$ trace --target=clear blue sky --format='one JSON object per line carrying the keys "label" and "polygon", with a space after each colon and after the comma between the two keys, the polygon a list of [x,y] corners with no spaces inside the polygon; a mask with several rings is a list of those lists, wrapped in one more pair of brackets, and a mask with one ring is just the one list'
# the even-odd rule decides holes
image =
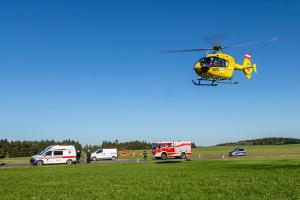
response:
{"label": "clear blue sky", "polygon": [[[78,140],[83,143],[97,144],[104,140],[173,140],[186,139],[195,141],[199,145],[211,145],[223,142],[271,136],[300,137],[300,85],[299,81],[300,7],[299,1],[248,1],[241,3],[234,1],[100,1],[10,1],[0,0],[0,138],[6,138],[10,140],[25,139],[31,140],[50,139],[60,140],[68,138]],[[258,72],[251,80],[247,80],[241,72],[235,72],[235,79],[239,81],[239,85],[225,85],[218,87],[195,87],[190,80],[198,78],[192,69],[195,61],[204,56],[203,52],[179,54],[165,54],[158,52],[163,49],[192,48],[208,47],[201,37],[214,34],[227,34],[228,38],[223,42],[228,45],[267,39],[277,36],[281,39],[276,43],[227,50],[238,62],[242,62],[245,52],[249,50],[252,54],[252,62],[257,64]]]}

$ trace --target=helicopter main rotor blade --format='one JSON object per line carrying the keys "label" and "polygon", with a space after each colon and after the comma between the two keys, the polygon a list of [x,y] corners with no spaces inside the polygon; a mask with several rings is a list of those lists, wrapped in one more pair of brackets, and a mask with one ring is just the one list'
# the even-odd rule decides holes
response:
{"label": "helicopter main rotor blade", "polygon": [[197,49],[186,49],[172,50],[164,50],[161,52],[168,53],[175,53],[190,52],[195,52],[200,51],[213,50],[213,48],[201,48]]}
{"label": "helicopter main rotor blade", "polygon": [[224,47],[222,48],[231,48],[242,47],[247,46],[260,44],[265,43],[271,43],[275,42],[280,38],[278,37],[274,37],[269,40],[263,40],[252,42],[245,43],[241,44],[235,45]]}

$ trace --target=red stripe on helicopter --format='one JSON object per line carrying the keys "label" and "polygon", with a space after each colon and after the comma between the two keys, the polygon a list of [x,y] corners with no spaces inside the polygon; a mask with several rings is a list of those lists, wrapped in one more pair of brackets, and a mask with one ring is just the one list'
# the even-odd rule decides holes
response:
{"label": "red stripe on helicopter", "polygon": [[248,53],[246,53],[245,55],[245,59],[246,58],[250,59],[251,57],[252,56]]}

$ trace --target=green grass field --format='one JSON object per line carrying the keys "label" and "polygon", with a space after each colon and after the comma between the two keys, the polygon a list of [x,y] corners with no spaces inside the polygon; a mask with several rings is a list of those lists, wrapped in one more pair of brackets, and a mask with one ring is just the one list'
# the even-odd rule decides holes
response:
{"label": "green grass field", "polygon": [[63,165],[32,167],[4,168],[0,169],[0,176],[1,188],[0,199],[300,199],[300,160],[199,160],[195,161],[190,161],[163,163],[145,163],[111,164],[71,165],[72,166]]}
{"label": "green grass field", "polygon": [[[232,147],[211,147],[194,149],[194,157],[201,153],[201,157],[209,159],[160,163],[149,162],[145,163],[125,163],[107,164],[101,163],[86,165],[59,165],[35,167],[0,167],[0,199],[300,199],[300,145],[282,145],[278,146],[248,146],[249,155],[245,158],[223,159],[210,158],[209,156],[227,154]],[[22,162],[28,158],[18,158],[10,161],[16,163]]]}

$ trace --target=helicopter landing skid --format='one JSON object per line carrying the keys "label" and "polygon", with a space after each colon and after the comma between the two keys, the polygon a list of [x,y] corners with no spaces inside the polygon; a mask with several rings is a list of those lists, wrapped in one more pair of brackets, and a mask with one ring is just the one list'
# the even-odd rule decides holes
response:
{"label": "helicopter landing skid", "polygon": [[[196,83],[193,79],[192,81],[194,85],[201,86],[217,86],[218,84],[219,83],[215,80],[205,79],[197,79],[197,81]],[[206,83],[201,83],[204,82]]]}
{"label": "helicopter landing skid", "polygon": [[[218,80],[212,79],[200,78],[202,79],[197,79],[197,81],[196,83],[193,79],[192,81],[194,85],[201,86],[217,86],[219,84],[237,84],[239,83],[231,80],[233,79],[223,80]],[[201,82],[206,82],[204,83]]]}

